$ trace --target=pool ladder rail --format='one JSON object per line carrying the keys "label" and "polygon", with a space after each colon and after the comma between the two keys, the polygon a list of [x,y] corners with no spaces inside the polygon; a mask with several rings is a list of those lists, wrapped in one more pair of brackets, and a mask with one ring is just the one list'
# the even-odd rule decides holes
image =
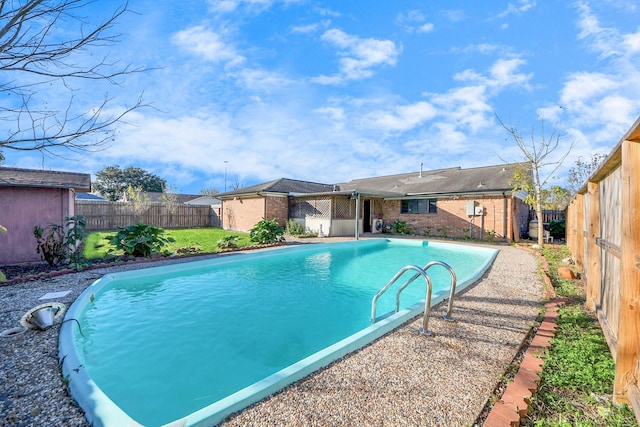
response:
{"label": "pool ladder rail", "polygon": [[422,276],[426,284],[426,295],[422,326],[418,332],[423,335],[431,336],[432,332],[428,329],[428,321],[431,309],[432,283],[431,279],[427,273],[427,270],[435,265],[439,265],[447,269],[451,275],[451,284],[448,309],[447,313],[442,317],[447,321],[455,321],[452,315],[457,280],[456,275],[452,267],[443,261],[431,261],[422,268],[415,265],[408,265],[401,268],[376,294],[372,299],[371,324],[376,323],[376,308],[377,300],[405,273],[410,270],[418,272],[401,286],[398,289],[396,296],[395,313],[399,311],[401,292],[410,284],[418,278]]}

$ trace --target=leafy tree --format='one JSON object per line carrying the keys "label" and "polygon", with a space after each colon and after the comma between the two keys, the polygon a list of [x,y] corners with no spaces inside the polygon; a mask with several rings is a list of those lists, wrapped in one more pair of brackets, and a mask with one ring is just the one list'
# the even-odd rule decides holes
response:
{"label": "leafy tree", "polygon": [[201,189],[198,194],[202,195],[203,196],[215,196],[221,193],[220,192],[217,188],[203,188],[205,189]]}
{"label": "leafy tree", "polygon": [[166,185],[166,181],[158,176],[142,169],[137,167],[127,167],[122,171],[118,165],[105,167],[100,171],[96,173],[96,180],[91,186],[104,197],[112,201],[121,200],[125,195],[130,185],[135,191],[155,192],[162,192]]}
{"label": "leafy tree", "polygon": [[590,159],[585,161],[580,156],[576,161],[576,165],[569,170],[568,183],[570,187],[571,195],[575,195],[581,187],[593,173],[597,170],[601,163],[608,157],[604,154],[593,153]]}
{"label": "leafy tree", "polygon": [[[82,81],[104,82],[117,85],[123,77],[144,70],[123,64],[107,55],[101,56],[98,51],[115,44],[119,37],[111,31],[115,23],[127,10],[126,2],[104,20],[96,24],[89,23],[85,16],[89,15],[88,7],[95,2],[91,0],[30,0],[10,1],[0,0],[0,69],[3,73],[0,93],[5,101],[0,109],[0,120],[10,127],[0,143],[0,161],[4,158],[1,151],[7,149],[22,151],[38,151],[56,154],[57,147],[77,151],[98,149],[113,140],[113,125],[130,112],[143,106],[140,96],[131,106],[115,109],[108,94],[87,106],[86,100],[78,101],[79,88],[73,84]],[[53,99],[49,89],[68,91],[61,97],[58,91]],[[62,104],[54,105],[53,100]]]}
{"label": "leafy tree", "polygon": [[[558,124],[553,127],[550,133],[546,133],[544,119],[540,118],[540,127],[539,131],[532,125],[531,136],[525,140],[516,126],[506,125],[498,116],[498,121],[513,139],[525,159],[527,165],[530,165],[530,170],[526,167],[515,170],[512,180],[515,190],[523,190],[527,192],[525,202],[534,208],[539,219],[543,218],[543,189],[569,154],[576,142],[571,143],[567,151],[554,161],[552,154],[560,147],[560,141],[564,135],[560,130]],[[544,246],[544,226],[541,219],[538,223],[538,242],[539,246]]]}
{"label": "leafy tree", "polygon": [[571,194],[569,190],[559,186],[555,185],[547,189],[543,189],[542,192],[543,208],[549,210],[563,210],[567,207],[569,203],[571,198]]}

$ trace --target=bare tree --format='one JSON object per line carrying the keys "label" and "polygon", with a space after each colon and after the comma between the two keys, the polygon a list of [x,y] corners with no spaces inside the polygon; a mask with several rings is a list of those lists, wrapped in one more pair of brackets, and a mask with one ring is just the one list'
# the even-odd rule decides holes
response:
{"label": "bare tree", "polygon": [[593,153],[589,160],[584,160],[580,156],[575,162],[575,166],[570,169],[569,172],[568,181],[572,195],[575,195],[582,186],[587,180],[598,168],[604,161],[607,157],[605,154]]}
{"label": "bare tree", "polygon": [[[111,46],[118,41],[119,36],[111,31],[114,24],[128,9],[128,4],[124,3],[105,20],[92,26],[82,15],[91,4],[95,4],[94,0],[0,0],[0,72],[3,77],[0,84],[0,92],[5,101],[0,107],[0,120],[11,126],[6,135],[0,138],[0,161],[4,149],[27,151],[36,150],[56,155],[57,148],[63,148],[73,151],[90,151],[101,148],[112,140],[114,131],[112,126],[130,112],[143,106],[140,95],[132,105],[122,107],[117,111],[107,113],[107,106],[111,107],[113,99],[107,94],[92,107],[78,108],[78,89],[73,87],[73,81],[100,81],[115,85],[119,84],[119,78],[145,69],[122,64],[108,56],[92,56],[105,47]],[[63,103],[59,106],[44,94],[53,87],[68,92]],[[60,37],[62,27],[65,31],[64,38]]]}
{"label": "bare tree", "polygon": [[558,124],[554,125],[550,133],[546,133],[544,119],[540,117],[540,127],[538,131],[533,125],[530,137],[526,140],[515,126],[506,125],[500,118],[496,116],[502,127],[509,133],[524,156],[526,161],[531,167],[529,171],[518,170],[514,171],[513,183],[515,188],[527,191],[525,202],[534,207],[538,220],[538,227],[537,234],[539,246],[544,246],[543,201],[543,189],[569,154],[575,144],[575,140],[571,143],[567,151],[554,161],[551,156],[560,146],[560,141],[564,135],[561,131]]}

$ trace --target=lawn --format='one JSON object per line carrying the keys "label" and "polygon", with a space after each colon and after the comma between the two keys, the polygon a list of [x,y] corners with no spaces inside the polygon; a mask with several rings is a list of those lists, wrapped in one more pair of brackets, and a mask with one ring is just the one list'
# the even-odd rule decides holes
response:
{"label": "lawn", "polygon": [[[238,236],[238,247],[243,247],[252,245],[250,238],[248,233],[232,232],[217,228],[206,228],[174,229],[166,230],[165,237],[170,237],[176,240],[164,247],[168,252],[180,254],[209,253],[221,252],[221,250],[218,246],[218,241],[230,235]],[[122,255],[122,251],[117,251],[108,241],[105,237],[116,233],[112,231],[110,232],[92,232],[88,234],[83,252],[83,256],[88,260],[103,258],[116,255]],[[109,250],[114,251],[109,254]]]}
{"label": "lawn", "polygon": [[637,426],[633,413],[627,405],[615,405],[612,398],[615,364],[604,336],[597,319],[592,312],[585,310],[584,290],[580,281],[564,279],[557,274],[557,268],[563,265],[562,260],[570,255],[567,246],[546,246],[542,252],[549,265],[549,275],[557,295],[569,299],[568,304],[561,309],[558,321],[558,329],[544,363],[538,390],[531,399],[530,412],[520,425],[530,427],[626,427]]}

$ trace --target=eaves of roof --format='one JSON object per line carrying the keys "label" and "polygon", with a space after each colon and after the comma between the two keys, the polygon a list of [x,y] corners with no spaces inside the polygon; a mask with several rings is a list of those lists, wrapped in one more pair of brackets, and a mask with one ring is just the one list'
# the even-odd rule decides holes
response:
{"label": "eaves of roof", "polygon": [[73,189],[78,192],[89,192],[91,189],[91,179],[90,174],[72,172],[52,171],[0,167],[0,187],[25,187],[67,189]]}

